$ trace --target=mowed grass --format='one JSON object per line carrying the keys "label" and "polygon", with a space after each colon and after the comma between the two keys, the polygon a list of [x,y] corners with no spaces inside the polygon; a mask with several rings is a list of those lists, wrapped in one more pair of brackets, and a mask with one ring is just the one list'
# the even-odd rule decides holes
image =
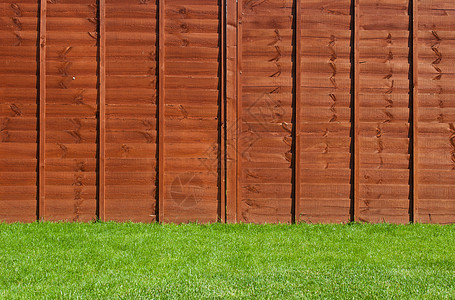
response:
{"label": "mowed grass", "polygon": [[98,223],[88,224],[64,223],[36,223],[32,224],[0,224],[0,298],[11,299],[69,298],[80,299],[158,299],[245,298],[296,299],[307,298],[360,299],[382,299],[455,298],[455,226],[419,225],[365,225],[359,224],[337,225],[198,225],[194,224],[180,225]]}

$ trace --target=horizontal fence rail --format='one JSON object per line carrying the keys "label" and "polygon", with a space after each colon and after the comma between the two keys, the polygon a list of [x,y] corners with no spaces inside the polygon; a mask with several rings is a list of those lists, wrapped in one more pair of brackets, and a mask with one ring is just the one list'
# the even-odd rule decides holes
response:
{"label": "horizontal fence rail", "polygon": [[445,224],[455,222],[455,4],[442,0],[266,0],[77,0],[0,0],[0,222],[59,221],[102,221],[171,222],[335,223],[352,221],[401,223],[416,222]]}

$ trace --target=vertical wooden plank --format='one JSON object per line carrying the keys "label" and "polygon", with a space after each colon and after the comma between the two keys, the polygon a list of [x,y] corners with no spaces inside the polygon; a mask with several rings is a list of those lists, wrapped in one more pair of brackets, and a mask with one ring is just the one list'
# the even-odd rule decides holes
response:
{"label": "vertical wooden plank", "polygon": [[412,131],[413,132],[412,139],[412,179],[413,177],[412,186],[412,222],[416,222],[418,219],[418,159],[417,155],[418,145],[418,73],[418,25],[418,0],[413,0],[412,5],[412,32],[413,30],[412,39],[412,85],[413,83],[412,92]]}
{"label": "vertical wooden plank", "polygon": [[220,180],[220,212],[219,219],[222,223],[226,221],[226,117],[225,113],[226,97],[226,91],[225,87],[226,83],[226,38],[225,34],[226,26],[226,0],[220,0],[220,52],[221,56],[220,65],[220,118],[221,122],[220,133],[220,147],[219,158],[220,168],[219,172]]}
{"label": "vertical wooden plank", "polygon": [[0,125],[0,222],[35,222],[39,216],[39,196],[38,192],[39,182],[39,127],[40,75],[40,1],[12,1],[0,0],[0,7]]}
{"label": "vertical wooden plank", "polygon": [[[410,103],[412,93],[411,84],[410,47],[412,43],[410,25],[411,6],[408,0],[400,2],[385,3],[381,0],[362,0],[357,14],[361,23],[356,26],[361,29],[358,33],[360,39],[358,44],[359,48],[360,73],[359,78],[359,125],[360,131],[358,136],[360,149],[359,203],[358,220],[364,222],[372,222],[409,223],[411,213],[411,193],[412,137],[412,125],[410,121],[412,114],[412,103]],[[377,14],[386,9],[390,22],[384,22]]]}
{"label": "vertical wooden plank", "polygon": [[293,185],[294,115],[294,90],[295,44],[294,1],[289,1],[285,4],[280,1],[244,1],[239,3],[238,67],[239,71],[238,94],[238,119],[239,123],[238,161],[238,221],[248,223],[291,223],[293,218],[294,189]]}
{"label": "vertical wooden plank", "polygon": [[414,132],[417,138],[414,151],[418,161],[414,160],[416,171],[418,193],[415,197],[416,213],[413,221],[423,223],[453,224],[455,220],[455,120],[454,112],[455,104],[454,68],[455,54],[453,50],[455,21],[453,14],[455,7],[455,1],[427,1],[421,0],[415,2],[416,7],[414,13],[415,21],[414,34],[419,35],[418,44],[414,45],[414,62],[419,64],[418,70],[414,70],[414,75],[418,75],[418,84],[415,92],[417,97],[414,101],[415,123]]}
{"label": "vertical wooden plank", "polygon": [[[164,139],[165,144],[164,161],[164,218],[160,221],[177,223],[186,222],[219,222],[221,194],[220,179],[220,140],[221,122],[220,95],[221,91],[220,80],[221,63],[220,58],[220,0],[204,0],[196,3],[192,2],[170,0],[165,2],[164,31],[165,64],[164,69],[164,98],[165,116]],[[183,32],[176,35],[175,28],[184,28]],[[200,24],[205,24],[202,28]]]}
{"label": "vertical wooden plank", "polygon": [[354,186],[353,205],[353,221],[359,221],[360,193],[360,170],[359,166],[360,160],[359,129],[359,75],[360,71],[359,52],[359,28],[360,30],[359,21],[359,0],[355,0],[354,11],[354,80],[354,110],[353,123],[354,129],[354,171],[353,182]]}
{"label": "vertical wooden plank", "polygon": [[159,11],[158,15],[159,21],[159,51],[159,75],[158,79],[159,81],[158,104],[158,119],[158,169],[159,197],[158,202],[159,216],[158,221],[162,222],[164,218],[164,185],[165,187],[164,178],[164,115],[164,105],[165,101],[164,86],[164,67],[165,69],[164,60],[165,56],[164,49],[165,51],[164,42],[165,22],[164,18],[165,14],[164,4],[165,0],[158,1]]}
{"label": "vertical wooden plank", "polygon": [[[82,222],[95,220],[97,216],[98,194],[98,169],[99,155],[98,140],[99,112],[98,108],[99,102],[99,0],[79,0],[78,1],[64,4],[59,1],[47,1],[47,21],[46,92],[45,107],[46,111],[45,136],[46,142],[45,161],[46,201],[45,205],[47,221],[73,221]],[[74,16],[69,22],[66,17],[69,14]]]}
{"label": "vertical wooden plank", "polygon": [[236,147],[236,176],[237,180],[236,185],[236,222],[238,221],[239,211],[239,202],[242,196],[241,194],[242,192],[240,187],[241,181],[242,171],[241,167],[240,146],[240,139],[242,123],[241,117],[242,115],[242,90],[241,86],[242,64],[242,37],[243,33],[242,28],[242,11],[243,1],[239,0],[237,2],[237,53],[236,57],[237,61],[236,66],[237,70],[236,74],[237,74],[236,84],[237,89],[236,100],[236,140],[237,138]]}
{"label": "vertical wooden plank", "polygon": [[295,141],[294,165],[294,212],[293,216],[294,218],[293,223],[301,221],[299,216],[301,212],[300,207],[300,201],[301,179],[300,181],[301,166],[300,162],[301,158],[301,141],[300,137],[301,129],[301,4],[301,0],[296,0],[295,5],[295,34],[296,38],[295,43],[295,102],[294,137]]}
{"label": "vertical wooden plank", "polygon": [[152,1],[138,5],[131,4],[130,0],[105,0],[105,42],[106,46],[105,67],[105,110],[106,114],[105,125],[105,220],[120,222],[128,221],[145,223],[156,222],[158,190],[157,169],[157,127],[158,65],[158,36],[157,1]]}
{"label": "vertical wooden plank", "polygon": [[99,54],[100,58],[99,59],[99,108],[99,180],[98,211],[98,218],[103,221],[105,221],[105,129],[105,85],[106,76],[105,69],[105,46],[106,42],[105,33],[105,0],[99,0]]}
{"label": "vertical wooden plank", "polygon": [[237,17],[236,0],[226,0],[226,222],[232,223],[236,221],[237,186],[237,159],[236,155],[237,151],[237,114],[236,110],[237,102],[237,86],[236,82],[237,78]]}
{"label": "vertical wooden plank", "polygon": [[293,177],[294,123],[295,80],[293,76],[295,69],[295,15],[294,1],[289,1],[285,4],[279,1],[244,1],[239,10],[239,72],[240,81],[238,90],[239,150],[238,221],[248,223],[291,223],[294,218],[293,210],[294,196]]}
{"label": "vertical wooden plank", "polygon": [[354,39],[353,30],[354,18],[353,9],[354,5],[351,0],[338,0],[336,7],[336,16],[331,12],[320,9],[322,5],[330,5],[330,0],[314,1],[301,1],[301,29],[301,79],[300,130],[301,140],[297,145],[301,144],[300,155],[300,178],[301,198],[297,214],[300,222],[311,223],[343,223],[351,221],[353,192],[352,178],[353,143],[352,111],[353,107],[353,45]]}
{"label": "vertical wooden plank", "polygon": [[47,0],[41,0],[40,5],[40,80],[39,121],[39,175],[38,173],[39,183],[38,218],[40,220],[45,219],[45,148],[46,138],[45,134],[46,114],[45,104],[46,100],[46,18]]}

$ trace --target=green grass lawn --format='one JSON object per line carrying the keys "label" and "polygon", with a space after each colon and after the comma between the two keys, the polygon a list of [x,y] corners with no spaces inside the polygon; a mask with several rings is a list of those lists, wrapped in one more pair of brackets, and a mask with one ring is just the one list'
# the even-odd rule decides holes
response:
{"label": "green grass lawn", "polygon": [[178,225],[100,223],[88,224],[62,223],[36,223],[32,224],[0,224],[0,298],[13,299],[60,298],[97,299],[178,298],[336,298],[341,299],[362,298],[413,298],[455,298],[455,226],[419,225],[363,225],[359,224],[339,225],[227,225],[220,224],[204,225]]}

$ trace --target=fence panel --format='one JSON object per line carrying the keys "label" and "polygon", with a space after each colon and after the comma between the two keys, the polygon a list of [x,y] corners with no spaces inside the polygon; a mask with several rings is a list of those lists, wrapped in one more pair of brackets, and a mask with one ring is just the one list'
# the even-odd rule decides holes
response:
{"label": "fence panel", "polygon": [[106,68],[105,87],[106,91],[105,106],[105,204],[104,211],[106,220],[150,222],[156,220],[157,204],[157,129],[158,111],[157,106],[158,96],[158,4],[152,1],[143,2],[124,0],[106,0],[105,9],[105,50]]}
{"label": "fence panel", "polygon": [[436,1],[422,0],[416,2],[418,27],[416,27],[418,42],[415,48],[418,60],[418,98],[417,105],[418,113],[416,117],[418,142],[417,153],[417,165],[419,169],[417,173],[418,193],[418,204],[417,221],[432,223],[455,223],[455,104],[455,87],[454,83],[455,75],[454,61],[455,57],[455,20],[454,15],[455,3],[448,1]]}
{"label": "fence panel", "polygon": [[179,0],[164,0],[162,10],[163,18],[159,24],[163,24],[163,79],[163,87],[161,99],[164,109],[160,116],[163,120],[163,190],[161,211],[162,221],[169,222],[185,222],[189,221],[216,222],[221,213],[221,173],[220,169],[221,157],[220,151],[221,135],[220,125],[222,116],[221,111],[222,101],[220,85],[221,63],[221,30],[220,19],[222,9],[218,0],[191,1]]}
{"label": "fence panel", "polygon": [[44,63],[46,67],[45,78],[46,85],[45,112],[44,128],[41,128],[41,134],[45,135],[44,162],[45,169],[42,175],[45,185],[45,194],[44,209],[42,217],[46,220],[58,220],[87,221],[95,219],[96,215],[97,195],[97,125],[98,103],[98,64],[97,60],[98,50],[98,6],[96,0],[82,0],[75,3],[48,2],[46,14],[46,55]]}
{"label": "fence panel", "polygon": [[159,222],[346,222],[351,221],[406,223],[412,221],[435,223],[455,223],[455,168],[454,59],[455,22],[453,18],[454,5],[442,0],[404,0],[390,1],[368,0],[237,0],[79,0],[75,1],[19,0],[12,3],[0,0],[0,221],[64,220],[68,221],[111,220],[120,221]]}
{"label": "fence panel", "polygon": [[[361,0],[359,7],[359,67],[359,116],[360,166],[359,220],[370,222],[392,222],[405,223],[410,221],[410,144],[410,109],[409,46],[410,40],[408,6],[408,0],[395,1],[386,4],[376,0]],[[378,18],[378,14],[384,14],[386,10],[389,17],[385,18]]]}
{"label": "fence panel", "polygon": [[37,185],[38,179],[36,171],[38,167],[37,152],[38,129],[37,125],[38,103],[39,94],[37,70],[39,59],[39,54],[37,46],[39,42],[39,7],[37,1],[22,0],[13,2],[0,0],[0,132],[0,221],[32,221],[36,219],[37,201]]}
{"label": "fence panel", "polygon": [[341,1],[301,1],[301,30],[300,34],[301,51],[301,73],[299,101],[300,107],[297,111],[297,117],[300,127],[297,131],[300,135],[299,140],[300,151],[295,152],[300,156],[300,175],[297,181],[300,186],[300,197],[296,199],[297,214],[296,221],[313,222],[346,222],[350,220],[351,200],[351,103],[351,43],[352,31],[351,1],[347,0]]}
{"label": "fence panel", "polygon": [[237,183],[238,192],[237,207],[237,221],[248,222],[292,222],[292,166],[293,86],[293,30],[294,18],[292,1],[239,1],[238,54],[238,112],[237,116],[238,136],[237,162],[238,166]]}

